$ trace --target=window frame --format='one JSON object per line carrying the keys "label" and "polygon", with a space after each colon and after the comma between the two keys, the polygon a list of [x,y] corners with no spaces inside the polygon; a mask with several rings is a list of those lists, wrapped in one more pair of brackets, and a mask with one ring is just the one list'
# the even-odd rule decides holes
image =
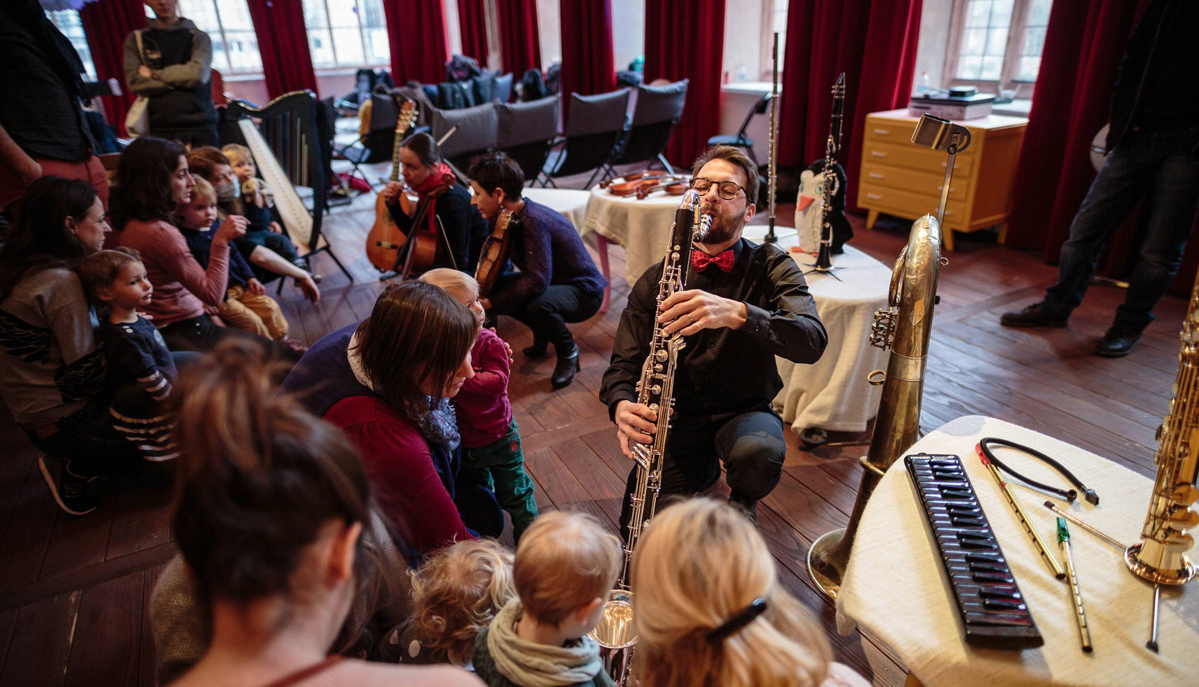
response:
{"label": "window frame", "polygon": [[[86,31],[83,25],[79,10],[71,9],[62,9],[60,10],[44,10],[47,17],[59,32],[71,42],[84,68],[83,76],[85,81],[100,81],[87,36]],[[73,15],[78,23],[79,31],[83,38],[83,45],[86,49],[86,55],[80,51],[71,36],[58,20],[59,16],[64,16],[69,14]]]}
{"label": "window frame", "polygon": [[[315,31],[320,31],[329,42],[330,48],[333,55],[333,64],[318,66],[314,63],[314,71],[318,74],[325,74],[347,72],[351,70],[389,68],[389,63],[372,63],[367,58],[368,52],[363,14],[365,10],[363,6],[363,0],[354,0],[356,11],[357,34],[361,45],[363,58],[362,63],[353,65],[343,64],[338,56],[337,43],[334,39],[332,21],[332,14],[329,7],[328,0],[318,0],[324,8],[326,24],[323,28],[313,30],[305,23],[306,33],[310,35]],[[312,48],[309,43],[310,53]],[[314,0],[305,0],[310,2]]]}
{"label": "window frame", "polygon": [[951,8],[950,31],[946,45],[943,81],[952,86],[974,86],[981,92],[990,89],[997,91],[1010,85],[1018,89],[1036,82],[1015,78],[1019,72],[1020,44],[1024,34],[1032,0],[1014,0],[999,80],[965,79],[957,77],[957,69],[960,58],[960,48],[964,37],[966,13],[969,0],[954,0]]}
{"label": "window frame", "polygon": [[[780,65],[778,74],[781,82],[783,75],[783,69],[786,29],[786,19],[782,28],[776,28],[774,21],[776,14],[776,4],[782,2],[785,9],[789,5],[785,0],[762,0],[761,9],[761,44],[759,57],[760,73],[760,80],[771,84],[773,76],[773,35],[777,29],[780,36],[780,53],[778,57]],[[786,18],[786,11],[782,14]],[[734,79],[736,75],[732,75]]]}

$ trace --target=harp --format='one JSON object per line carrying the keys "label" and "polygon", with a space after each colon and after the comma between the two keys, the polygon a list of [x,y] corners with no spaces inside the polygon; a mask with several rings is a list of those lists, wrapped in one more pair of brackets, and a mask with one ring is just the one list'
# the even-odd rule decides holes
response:
{"label": "harp", "polygon": [[322,252],[327,253],[352,283],[353,277],[333,253],[321,230],[329,181],[326,173],[329,156],[323,145],[327,137],[321,137],[318,119],[318,103],[312,91],[296,91],[282,95],[260,108],[241,100],[232,100],[226,109],[223,141],[241,142],[249,148],[260,173],[272,190],[284,229],[295,244],[299,254],[310,266],[312,256]]}

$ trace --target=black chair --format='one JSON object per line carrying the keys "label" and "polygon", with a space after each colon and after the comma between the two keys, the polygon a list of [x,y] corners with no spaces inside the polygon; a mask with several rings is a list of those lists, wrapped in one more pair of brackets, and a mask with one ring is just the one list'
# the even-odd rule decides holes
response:
{"label": "black chair", "polygon": [[675,126],[682,115],[689,81],[684,79],[664,86],[637,86],[636,91],[637,95],[631,126],[615,157],[614,164],[621,164],[659,160],[670,174],[675,172],[663,155]]}
{"label": "black chair", "polygon": [[494,149],[498,139],[498,120],[495,103],[489,103],[459,110],[434,110],[431,117],[431,134],[435,141],[440,141],[454,126],[458,127],[440,146],[441,156],[464,184],[469,181],[462,170],[468,169],[471,158]]}
{"label": "black chair", "polygon": [[557,134],[559,101],[557,95],[532,102],[496,105],[498,120],[498,137],[496,148],[518,163],[525,174],[527,184],[531,184],[545,164]]}
{"label": "black chair", "polygon": [[587,183],[588,188],[605,169],[610,171],[614,152],[628,122],[627,109],[630,92],[627,88],[612,92],[590,96],[582,96],[576,93],[571,93],[571,105],[560,150],[552,151],[542,173],[542,185],[555,186],[553,179],[595,170]]}
{"label": "black chair", "polygon": [[351,176],[359,176],[371,186],[375,186],[360,166],[391,160],[395,142],[395,128],[400,109],[392,96],[375,93],[370,96],[371,102],[367,132],[351,145],[334,149],[335,157],[349,161],[352,165]]}
{"label": "black chair", "polygon": [[754,141],[745,133],[753,117],[766,113],[773,96],[771,92],[767,92],[759,99],[749,111],[738,132],[734,135],[721,135],[713,136],[708,139],[708,146],[723,145],[745,148],[748,155],[755,165],[759,165],[753,151]]}
{"label": "black chair", "polygon": [[500,103],[506,103],[510,101],[513,87],[513,74],[510,72],[497,77],[495,81],[495,86],[494,99]]}

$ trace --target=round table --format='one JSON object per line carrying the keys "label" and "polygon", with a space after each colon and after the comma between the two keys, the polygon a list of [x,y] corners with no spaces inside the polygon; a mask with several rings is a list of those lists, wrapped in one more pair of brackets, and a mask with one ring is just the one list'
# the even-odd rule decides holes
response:
{"label": "round table", "polygon": [[580,233],[584,235],[595,232],[598,238],[598,246],[601,253],[606,253],[605,241],[614,242],[624,247],[626,254],[625,280],[631,286],[651,266],[662,259],[675,213],[681,201],[681,197],[658,192],[640,200],[633,196],[615,196],[597,185],[590,190],[591,197],[587,207],[586,218]]}

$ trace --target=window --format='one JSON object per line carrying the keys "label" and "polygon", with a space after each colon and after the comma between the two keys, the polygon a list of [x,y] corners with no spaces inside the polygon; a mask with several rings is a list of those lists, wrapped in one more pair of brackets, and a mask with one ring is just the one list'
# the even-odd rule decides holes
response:
{"label": "window", "polygon": [[304,5],[304,15],[314,67],[321,68],[351,67],[353,68],[386,66],[390,61],[390,51],[385,20],[381,0],[305,0]]}
{"label": "window", "polygon": [[773,74],[773,34],[777,31],[779,35],[778,44],[778,69],[781,80],[785,51],[785,46],[788,10],[788,0],[764,0],[762,10],[763,23],[762,42],[762,49],[760,62],[763,81],[771,81]]}
{"label": "window", "polygon": [[955,0],[951,24],[954,28],[947,46],[946,72],[955,84],[969,84],[990,87],[1036,82],[1052,0]]}
{"label": "window", "polygon": [[[262,63],[253,26],[245,0],[191,0],[179,11],[183,16],[193,21],[199,29],[207,33],[211,40],[213,51],[212,67],[225,75],[262,73]],[[153,14],[147,7],[147,16],[153,18]]]}
{"label": "window", "polygon": [[47,15],[57,28],[68,38],[78,54],[84,66],[88,80],[95,81],[98,77],[82,25],[78,11],[74,10],[59,10],[57,11],[48,11]]}

